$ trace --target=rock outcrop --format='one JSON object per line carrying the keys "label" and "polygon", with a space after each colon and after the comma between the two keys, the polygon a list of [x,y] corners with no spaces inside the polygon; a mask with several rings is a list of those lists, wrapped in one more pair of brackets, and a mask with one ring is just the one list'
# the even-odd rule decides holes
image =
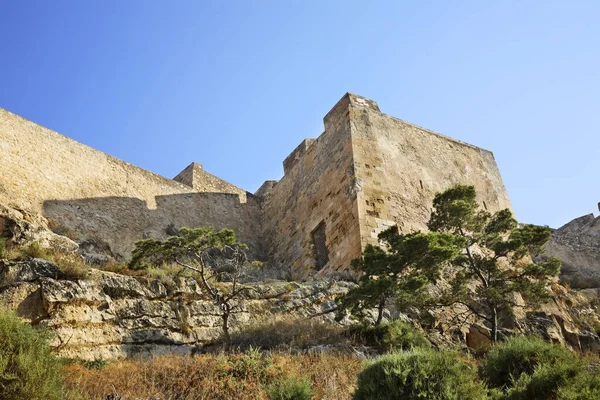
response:
{"label": "rock outcrop", "polygon": [[[157,279],[151,277],[122,275],[93,268],[76,279],[46,259],[21,257],[14,260],[0,260],[0,304],[8,307],[35,326],[48,328],[54,335],[53,345],[59,355],[71,358],[108,360],[141,355],[172,353],[193,353],[218,340],[222,333],[220,309],[205,295],[196,281],[188,277]],[[592,215],[578,219],[555,231],[547,253],[561,258],[565,264],[563,280],[588,289],[568,291],[557,283],[553,284],[553,300],[535,310],[526,310],[506,318],[502,327],[503,334],[535,334],[578,350],[595,351],[600,350],[600,320],[595,306],[600,300],[600,278],[596,284],[591,278],[600,275],[600,262],[597,251],[600,247],[600,223]],[[305,283],[276,281],[249,284],[253,290],[246,291],[240,301],[240,312],[232,315],[230,321],[232,333],[244,331],[254,326],[284,318],[312,318],[334,323],[335,298],[347,292],[355,284],[343,281],[321,280]],[[104,262],[99,244],[91,242],[76,243],[65,237],[51,232],[44,218],[16,209],[0,206],[0,233],[14,245],[26,245],[32,242],[66,253],[78,252],[92,264]],[[428,336],[432,343],[442,346],[459,344],[474,348],[489,344],[489,331],[481,322],[473,321],[459,330],[452,326],[453,312],[433,314],[435,323],[428,327]],[[386,316],[409,318],[398,314],[391,303]]]}
{"label": "rock outcrop", "polygon": [[77,243],[67,237],[55,233],[50,230],[47,219],[37,214],[31,213],[25,210],[0,204],[0,237],[8,238],[14,245],[24,245],[33,242],[37,242],[41,247],[50,248],[64,253],[68,253],[77,251],[79,247]]}
{"label": "rock outcrop", "polygon": [[[51,263],[36,258],[26,261],[0,262],[0,278],[4,285],[0,289],[0,301],[36,326],[50,328],[55,335],[53,345],[62,357],[106,360],[146,354],[177,353],[191,353],[220,337],[221,331],[220,310],[204,296],[197,282],[190,278],[177,278],[174,284],[167,285],[156,279],[141,279],[93,269],[88,280],[72,281],[61,279],[61,272]],[[230,323],[233,331],[279,316],[312,317],[333,321],[333,314],[328,312],[334,307],[333,299],[348,290],[353,284],[344,282],[325,282],[299,283],[278,281],[270,283],[254,284],[241,300],[241,312],[232,315]]]}
{"label": "rock outcrop", "polygon": [[600,218],[590,214],[576,219],[553,231],[551,239],[546,246],[546,255],[557,257],[562,260],[561,277],[562,281],[577,289],[594,288],[600,288]]}

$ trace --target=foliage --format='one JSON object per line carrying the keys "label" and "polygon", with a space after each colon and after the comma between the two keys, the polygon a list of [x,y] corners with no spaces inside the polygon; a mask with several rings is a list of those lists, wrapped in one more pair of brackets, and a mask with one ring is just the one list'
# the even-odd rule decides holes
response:
{"label": "foliage", "polygon": [[557,391],[577,375],[582,368],[574,359],[573,362],[566,364],[549,364],[543,363],[538,365],[531,374],[524,373],[519,376],[512,382],[512,386],[506,391],[505,400],[525,400],[538,399],[543,400],[555,398]]}
{"label": "foliage", "polygon": [[422,305],[427,295],[428,282],[435,281],[440,273],[434,267],[457,254],[457,247],[453,246],[454,236],[443,233],[413,233],[405,235],[399,235],[396,226],[380,234],[379,239],[387,247],[387,251],[378,246],[367,245],[361,257],[352,261],[353,267],[361,273],[359,285],[338,299],[338,318],[342,318],[345,312],[349,312],[354,315],[359,315],[365,309],[377,307],[379,313],[374,325],[381,323],[385,306],[388,299],[396,297],[401,308]]}
{"label": "foliage", "polygon": [[365,345],[377,347],[382,352],[410,349],[414,347],[429,347],[429,343],[425,338],[422,333],[409,323],[399,320],[393,321],[374,326],[366,324],[354,325],[349,328],[348,333],[351,337]]}
{"label": "foliage", "polygon": [[95,360],[86,361],[82,361],[82,364],[85,368],[90,369],[99,369],[103,368],[107,365],[107,361],[100,359],[93,359]]}
{"label": "foliage", "polygon": [[276,382],[276,383],[270,385],[267,390],[269,397],[273,400],[308,400],[312,399],[315,393],[308,379],[291,377]]}
{"label": "foliage", "polygon": [[[399,308],[416,307],[427,309],[460,305],[464,310],[455,319],[464,322],[474,315],[486,321],[491,328],[491,340],[498,340],[499,315],[510,315],[515,307],[522,306],[515,301],[515,295],[520,294],[531,307],[548,298],[550,280],[559,274],[560,262],[556,257],[535,264],[530,257],[541,254],[550,235],[549,228],[530,225],[518,226],[508,208],[493,214],[479,208],[474,187],[459,185],[437,194],[433,201],[433,210],[428,225],[431,232],[400,234],[396,226],[379,234],[380,241],[385,248],[368,245],[361,258],[352,263],[362,274],[358,287],[340,299],[339,318],[346,311],[356,314],[367,308],[378,307],[379,312],[376,324],[381,322],[383,309],[387,300],[395,296]],[[442,279],[442,284],[431,286]]]}
{"label": "foliage", "polygon": [[533,262],[531,258],[544,252],[544,244],[550,239],[550,228],[524,224],[519,227],[508,208],[492,214],[479,208],[474,187],[458,185],[435,196],[433,203],[434,209],[427,227],[434,233],[447,233],[456,237],[454,243],[461,245],[461,252],[448,263],[443,263],[438,266],[449,280],[449,288],[443,290],[436,299],[438,304],[445,305],[461,304],[471,313],[488,322],[491,328],[491,339],[495,341],[498,337],[498,317],[500,313],[511,314],[518,304],[513,300],[516,293],[520,294],[532,306],[548,298],[550,278],[557,276],[560,269],[560,261],[555,257],[543,262]]}
{"label": "foliage", "polygon": [[51,353],[51,349],[47,343],[48,335],[42,331],[37,331],[27,324],[23,323],[14,313],[0,308],[0,399],[19,399],[42,400],[63,399],[65,395],[62,385],[61,372],[61,364]]}
{"label": "foliage", "polygon": [[548,343],[538,338],[518,336],[509,337],[506,341],[497,344],[488,351],[479,369],[480,376],[485,380],[490,387],[504,389],[509,387],[523,375],[531,376],[540,365],[556,366],[560,365],[578,367],[575,355],[567,349],[558,345]]}
{"label": "foliage", "polygon": [[9,258],[40,258],[55,264],[63,274],[64,279],[75,280],[82,280],[87,279],[90,271],[90,267],[81,256],[75,253],[65,253],[51,249],[42,247],[38,242],[33,242],[25,246],[19,247],[13,247],[7,256]]}
{"label": "foliage", "polygon": [[251,347],[250,349],[239,357],[230,360],[229,362],[231,366],[229,373],[233,378],[245,380],[253,378],[262,383],[268,379],[268,371],[272,366],[272,360],[269,354],[263,353],[260,349]]}
{"label": "foliage", "polygon": [[83,280],[87,279],[90,272],[90,266],[86,263],[82,257],[77,254],[72,254],[52,253],[50,261],[55,263],[64,275],[65,279],[76,280]]}
{"label": "foliage", "polygon": [[384,398],[391,400],[398,399],[406,400],[419,399],[438,400],[487,399],[487,390],[484,385],[476,381],[475,368],[466,360],[460,358],[456,353],[448,351],[437,351],[429,349],[414,349],[410,351],[392,354],[381,357],[370,363],[366,367],[358,376],[358,386],[353,398],[355,400],[378,400]]}
{"label": "foliage", "polygon": [[43,247],[37,242],[33,242],[28,245],[21,248],[21,255],[25,257],[36,258],[47,260],[52,262],[52,256],[49,250]]}
{"label": "foliage", "polygon": [[[561,392],[566,396],[595,390],[584,377],[578,378],[585,371],[583,362],[573,353],[567,349],[558,345],[545,342],[539,338],[513,337],[504,342],[496,344],[486,355],[480,367],[480,376],[490,387],[500,389],[502,394],[499,398],[506,400],[553,399],[557,398],[557,393]],[[578,387],[571,387],[573,381],[578,382]]]}
{"label": "foliage", "polygon": [[[244,245],[237,242],[234,232],[228,228],[216,232],[213,227],[192,229],[181,227],[178,236],[171,236],[164,240],[148,239],[136,242],[128,267],[135,270],[162,266],[173,262],[182,267],[197,273],[201,284],[205,292],[221,310],[223,336],[226,352],[231,348],[231,336],[229,330],[229,319],[231,314],[243,311],[239,297],[243,292],[252,288],[240,285],[240,280],[244,272],[243,268],[247,263]],[[219,285],[218,282],[226,280],[230,281],[231,285]]]}
{"label": "foliage", "polygon": [[558,389],[556,397],[557,400],[579,400],[600,399],[600,374],[584,371],[576,376],[576,377],[570,380],[563,386]]}

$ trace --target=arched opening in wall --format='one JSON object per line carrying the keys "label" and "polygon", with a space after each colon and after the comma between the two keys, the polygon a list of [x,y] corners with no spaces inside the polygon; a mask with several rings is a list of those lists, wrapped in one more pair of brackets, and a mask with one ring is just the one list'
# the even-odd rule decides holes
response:
{"label": "arched opening in wall", "polygon": [[325,222],[321,221],[317,227],[313,230],[311,234],[314,250],[315,264],[315,268],[318,270],[322,269],[329,261],[328,254],[328,250],[326,246]]}

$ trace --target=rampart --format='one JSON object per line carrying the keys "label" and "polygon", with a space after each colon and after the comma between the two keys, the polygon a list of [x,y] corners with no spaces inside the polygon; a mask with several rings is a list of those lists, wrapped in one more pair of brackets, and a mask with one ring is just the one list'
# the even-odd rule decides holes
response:
{"label": "rampart", "polygon": [[265,199],[262,210],[263,236],[269,239],[267,243],[268,257],[276,263],[290,268],[295,276],[307,278],[314,275],[324,274],[337,270],[349,268],[351,259],[360,254],[359,217],[356,203],[357,189],[355,184],[350,121],[343,107],[336,107],[324,118],[325,132],[316,139],[303,141],[284,162],[285,175],[277,184],[269,183],[269,190],[258,189]]}
{"label": "rampart", "polygon": [[367,99],[356,97],[355,106],[351,106],[349,117],[352,122],[353,152],[357,185],[360,189],[358,199],[362,245],[377,244],[377,234],[390,226],[397,225],[402,232],[426,230],[434,195],[458,184],[474,185],[481,208],[493,212],[512,207],[492,152],[474,146],[428,130],[382,113],[375,102]]}
{"label": "rampart", "polygon": [[127,258],[135,241],[147,237],[163,237],[181,226],[211,226],[234,229],[240,239],[248,244],[255,256],[290,270],[296,278],[309,278],[348,270],[352,259],[358,256],[365,244],[377,242],[377,233],[395,223],[404,232],[425,229],[434,195],[455,184],[471,184],[475,186],[482,206],[491,212],[512,207],[492,153],[405,122],[381,113],[375,101],[347,93],[324,118],[324,132],[317,139],[305,139],[284,161],[284,177],[279,181],[268,181],[253,195],[207,172],[198,163],[192,163],[172,180],[149,172],[103,153],[0,109],[0,201],[41,213],[53,220],[75,239],[94,239],[108,246],[114,255]]}
{"label": "rampart", "polygon": [[[257,251],[261,248],[260,238],[254,233],[260,231],[259,204],[254,196],[204,171],[195,163],[179,174],[182,183],[157,175],[96,150],[4,110],[0,109],[0,201],[44,214],[78,239],[91,238],[109,246],[114,255],[127,257],[135,241],[147,237],[163,237],[167,228],[189,227],[211,225],[220,228],[228,227],[237,231],[239,237]],[[180,176],[189,170],[187,181]]]}
{"label": "rampart", "polygon": [[405,122],[381,113],[376,102],[353,94],[346,94],[324,118],[325,131],[316,139],[304,140],[284,161],[285,176],[279,182],[260,189],[261,195],[265,197],[263,208],[263,236],[274,239],[266,242],[270,258],[290,267],[296,275],[304,277],[348,270],[352,259],[358,256],[366,244],[377,244],[377,234],[389,226],[398,225],[401,231],[426,230],[434,194],[457,184],[470,184],[475,186],[482,206],[491,212],[506,208],[512,208],[492,153]]}

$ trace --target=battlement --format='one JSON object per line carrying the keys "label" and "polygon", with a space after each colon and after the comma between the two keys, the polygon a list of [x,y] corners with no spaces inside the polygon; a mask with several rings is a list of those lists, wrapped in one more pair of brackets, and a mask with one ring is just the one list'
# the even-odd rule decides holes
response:
{"label": "battlement", "polygon": [[247,243],[256,257],[291,270],[295,277],[305,279],[346,270],[365,245],[377,242],[377,233],[390,226],[397,225],[401,231],[425,230],[433,195],[455,184],[474,184],[483,206],[491,211],[512,208],[492,153],[382,113],[375,101],[347,92],[324,117],[324,131],[317,139],[304,139],[283,162],[284,176],[278,181],[266,181],[254,195],[205,171],[200,164],[193,162],[171,180],[112,157],[4,110],[0,109],[0,203],[15,204],[28,210],[41,213],[72,232],[75,240],[93,239],[105,245],[117,257],[127,258],[136,240],[148,237],[162,238],[179,226],[229,228],[235,230],[242,241]]}
{"label": "battlement", "polygon": [[246,191],[207,172],[203,168],[200,164],[193,162],[175,177],[174,176],[173,180],[184,184],[199,192],[226,193],[238,194],[242,203],[246,202],[247,193]]}

